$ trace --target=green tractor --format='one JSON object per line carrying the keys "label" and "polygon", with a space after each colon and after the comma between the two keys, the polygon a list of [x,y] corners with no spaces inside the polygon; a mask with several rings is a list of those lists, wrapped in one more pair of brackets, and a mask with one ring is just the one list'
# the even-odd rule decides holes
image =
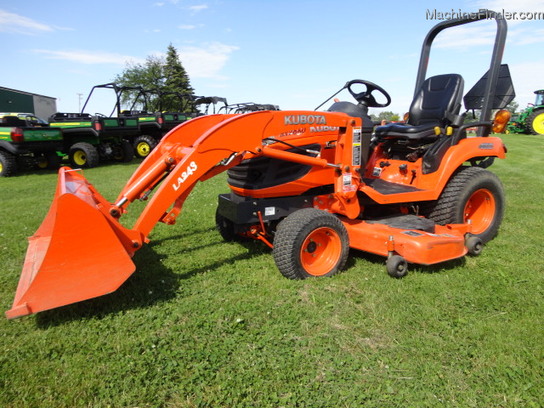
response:
{"label": "green tractor", "polygon": [[535,104],[531,104],[523,111],[520,114],[513,116],[508,126],[508,133],[527,133],[537,135],[544,135],[544,89],[533,92],[536,94]]}

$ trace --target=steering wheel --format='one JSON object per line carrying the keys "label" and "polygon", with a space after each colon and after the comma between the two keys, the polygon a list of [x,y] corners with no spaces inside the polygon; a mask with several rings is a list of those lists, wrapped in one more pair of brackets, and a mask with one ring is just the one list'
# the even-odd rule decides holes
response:
{"label": "steering wheel", "polygon": [[[391,102],[391,97],[384,89],[377,85],[369,81],[365,80],[358,79],[354,79],[346,83],[345,88],[347,88],[350,93],[354,98],[358,102],[368,107],[384,107],[388,106]],[[376,99],[371,93],[377,91],[383,95],[386,99],[386,103],[378,103]],[[357,92],[353,89],[353,85],[357,84],[363,85],[367,88],[362,92]]]}

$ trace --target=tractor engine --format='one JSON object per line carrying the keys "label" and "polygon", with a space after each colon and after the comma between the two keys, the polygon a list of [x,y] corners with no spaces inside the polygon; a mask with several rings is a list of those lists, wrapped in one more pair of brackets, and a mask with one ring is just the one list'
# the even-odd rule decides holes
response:
{"label": "tractor engine", "polygon": [[[240,164],[228,170],[228,184],[234,194],[255,198],[264,197],[275,197],[299,195],[318,195],[332,192],[333,186],[329,183],[332,178],[328,175],[333,169],[321,169],[308,165],[265,157],[258,157],[245,160]],[[289,138],[278,138],[279,143],[285,143],[287,151],[308,156],[325,158],[332,162],[334,157],[336,145],[337,129],[330,129],[326,126],[310,127],[310,134],[294,132]],[[363,167],[368,159],[370,151],[370,142],[374,125],[368,114],[368,108],[348,102],[335,102],[327,111],[332,112],[342,112],[354,117],[360,118],[362,122],[361,137],[361,167]],[[323,182],[328,179],[328,183]]]}

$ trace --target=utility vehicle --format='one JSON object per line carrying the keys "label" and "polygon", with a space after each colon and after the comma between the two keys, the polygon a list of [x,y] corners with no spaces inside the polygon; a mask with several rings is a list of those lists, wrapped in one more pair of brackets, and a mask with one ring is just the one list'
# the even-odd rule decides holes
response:
{"label": "utility vehicle", "polygon": [[58,169],[61,159],[57,152],[63,149],[63,135],[61,129],[50,127],[47,122],[31,113],[11,112],[0,113],[0,177],[15,176],[21,167],[33,167],[53,169]]}

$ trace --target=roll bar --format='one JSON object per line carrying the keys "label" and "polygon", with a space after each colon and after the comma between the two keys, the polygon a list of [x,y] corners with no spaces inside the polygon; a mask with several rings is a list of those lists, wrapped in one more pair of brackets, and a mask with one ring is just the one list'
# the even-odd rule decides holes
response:
{"label": "roll bar", "polygon": [[421,53],[414,94],[416,94],[426,77],[431,47],[432,43],[438,34],[445,29],[478,21],[484,20],[495,19],[497,28],[494,46],[490,64],[488,80],[485,88],[480,120],[485,121],[491,120],[491,112],[496,89],[499,77],[499,72],[507,35],[507,24],[504,18],[500,18],[498,13],[485,9],[481,9],[477,12],[473,13],[467,13],[464,17],[444,21],[439,23],[432,28],[427,35],[423,43]]}

